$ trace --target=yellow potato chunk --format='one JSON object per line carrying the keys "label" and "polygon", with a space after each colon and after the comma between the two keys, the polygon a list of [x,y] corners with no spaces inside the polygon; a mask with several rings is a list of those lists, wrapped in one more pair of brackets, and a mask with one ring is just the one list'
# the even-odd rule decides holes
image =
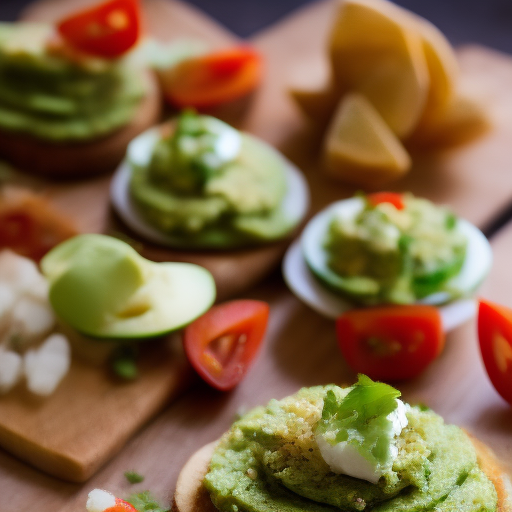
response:
{"label": "yellow potato chunk", "polygon": [[346,0],[341,7],[330,36],[329,50],[334,77],[339,90],[355,90],[365,95],[399,139],[405,137],[411,133],[417,124],[425,108],[429,90],[429,73],[422,39],[416,29],[416,25],[404,10],[385,0]]}
{"label": "yellow potato chunk", "polygon": [[291,80],[290,95],[307,119],[315,125],[322,128],[326,127],[339,100],[340,93],[336,90],[333,77],[330,68],[329,63],[321,59],[316,59],[313,64],[308,62],[307,66],[300,66],[294,69]]}
{"label": "yellow potato chunk", "polygon": [[407,142],[407,146],[424,149],[446,149],[465,144],[481,136],[490,129],[491,123],[487,113],[483,106],[473,99],[462,95],[456,95],[447,107],[436,115],[430,117],[420,125]]}
{"label": "yellow potato chunk", "polygon": [[332,176],[353,184],[364,187],[375,187],[383,185],[400,177],[408,171],[411,164],[410,157],[396,136],[369,101],[362,95],[358,93],[348,93],[341,101],[327,132],[323,149],[323,156],[326,172]]}
{"label": "yellow potato chunk", "polygon": [[422,41],[423,49],[427,64],[430,81],[430,86],[424,112],[419,124],[433,117],[438,116],[440,112],[447,108],[454,100],[459,73],[459,68],[454,51],[450,44],[443,34],[432,24],[428,21],[411,13],[411,18],[417,25],[417,30],[421,37]]}

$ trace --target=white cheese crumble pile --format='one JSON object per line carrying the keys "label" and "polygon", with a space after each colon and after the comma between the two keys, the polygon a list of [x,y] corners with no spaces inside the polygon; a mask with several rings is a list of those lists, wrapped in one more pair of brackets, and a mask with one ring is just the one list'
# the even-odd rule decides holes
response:
{"label": "white cheese crumble pile", "polygon": [[48,299],[48,283],[32,260],[20,256],[9,250],[2,250],[0,254],[0,393],[7,393],[25,377],[28,389],[34,394],[45,396],[52,394],[69,369],[71,356],[68,339],[60,334],[51,334],[56,325],[56,319]]}
{"label": "white cheese crumble pile", "polygon": [[107,491],[99,489],[94,489],[89,492],[86,507],[87,512],[103,512],[109,508],[116,506],[116,500],[115,496]]}
{"label": "white cheese crumble pile", "polygon": [[[390,468],[384,467],[376,467],[362,455],[354,445],[346,442],[341,442],[334,445],[330,444],[322,434],[316,434],[316,440],[322,457],[334,473],[347,475],[368,481],[376,484],[384,472]],[[389,446],[389,459],[392,463],[398,455],[398,449],[396,445],[396,439],[407,425],[408,421],[406,414],[407,410],[406,405],[400,400],[396,398],[397,404],[396,409],[386,417],[390,420],[390,431],[382,434],[389,436],[392,440]]]}

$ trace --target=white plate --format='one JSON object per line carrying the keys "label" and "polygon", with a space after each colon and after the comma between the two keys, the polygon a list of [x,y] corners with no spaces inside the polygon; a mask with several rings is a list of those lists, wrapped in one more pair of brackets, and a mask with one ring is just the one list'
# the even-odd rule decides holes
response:
{"label": "white plate", "polygon": [[[309,268],[303,255],[302,245],[307,238],[308,243],[315,239],[320,245],[325,235],[326,219],[330,219],[335,209],[342,207],[354,208],[353,200],[345,200],[333,204],[316,215],[307,225],[300,239],[292,244],[286,253],[283,263],[283,273],[285,281],[294,294],[313,309],[324,316],[334,319],[346,311],[355,307],[354,304],[330,290],[317,279]],[[473,224],[459,218],[459,227],[468,237],[467,255],[461,271],[449,281],[451,287],[459,289],[468,295],[475,290],[489,272],[492,262],[492,251],[490,245],[484,235]],[[462,298],[439,307],[442,318],[444,330],[449,331],[473,317],[476,311],[476,304],[474,300],[469,298]],[[438,305],[447,300],[446,292],[441,292],[426,297],[417,303]]]}
{"label": "white plate", "polygon": [[[128,160],[138,165],[147,165],[151,157],[151,151],[160,138],[160,132],[158,128],[153,128],[140,135],[129,144],[127,152],[127,157],[120,165],[112,178],[110,193],[112,205],[119,216],[128,227],[146,239],[157,244],[170,247],[182,247],[183,243],[174,237],[155,228],[140,215],[130,193],[131,169]],[[281,206],[288,218],[296,219],[296,226],[300,223],[309,210],[310,198],[309,189],[306,179],[300,170],[281,155],[286,165],[285,169],[288,188]]]}

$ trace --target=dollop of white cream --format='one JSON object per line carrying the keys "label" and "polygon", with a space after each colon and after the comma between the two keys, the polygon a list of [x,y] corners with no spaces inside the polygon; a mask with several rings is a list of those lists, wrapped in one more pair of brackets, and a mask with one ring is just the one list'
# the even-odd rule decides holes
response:
{"label": "dollop of white cream", "polygon": [[[322,434],[316,434],[316,441],[323,459],[329,466],[334,473],[343,474],[368,481],[372,483],[377,483],[381,476],[389,467],[376,466],[361,455],[357,448],[352,444],[345,442],[340,442],[335,445],[331,445]],[[397,399],[397,408],[387,416],[391,423],[389,432],[382,432],[391,439],[389,450],[389,459],[391,463],[395,460],[398,454],[398,449],[396,445],[396,439],[408,424],[408,420],[406,415],[407,407],[401,400]]]}
{"label": "dollop of white cream", "polygon": [[236,130],[228,126],[226,126],[219,134],[219,136],[215,144],[215,152],[223,163],[227,163],[235,159],[239,155],[242,141],[240,133]]}

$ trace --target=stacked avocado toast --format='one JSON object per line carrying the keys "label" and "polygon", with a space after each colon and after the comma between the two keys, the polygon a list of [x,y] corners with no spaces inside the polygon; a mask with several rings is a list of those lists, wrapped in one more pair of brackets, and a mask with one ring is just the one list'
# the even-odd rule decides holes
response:
{"label": "stacked avocado toast", "polygon": [[[453,425],[446,425],[441,417],[425,407],[407,407],[407,425],[395,439],[397,451],[392,464],[384,465],[380,478],[374,483],[348,475],[335,473],[325,461],[317,442],[319,429],[333,420],[332,406],[335,410],[357,386],[386,386],[361,376],[359,383],[351,388],[343,388],[333,385],[304,388],[296,394],[279,401],[274,399],[265,407],[256,408],[237,421],[222,438],[215,450],[204,483],[216,508],[226,512],[296,512],[300,511],[323,512],[340,510],[349,511],[410,512],[431,510],[440,511],[497,511],[498,499],[495,487],[479,466],[475,446],[463,430]],[[380,398],[370,397],[367,406],[376,408],[377,414],[366,419],[365,425],[360,427],[359,434],[366,432],[363,441],[354,430],[349,430],[349,442],[360,447],[370,441],[370,450],[377,459],[382,449],[382,436],[377,435],[372,441],[366,428],[377,416],[382,404]]]}

